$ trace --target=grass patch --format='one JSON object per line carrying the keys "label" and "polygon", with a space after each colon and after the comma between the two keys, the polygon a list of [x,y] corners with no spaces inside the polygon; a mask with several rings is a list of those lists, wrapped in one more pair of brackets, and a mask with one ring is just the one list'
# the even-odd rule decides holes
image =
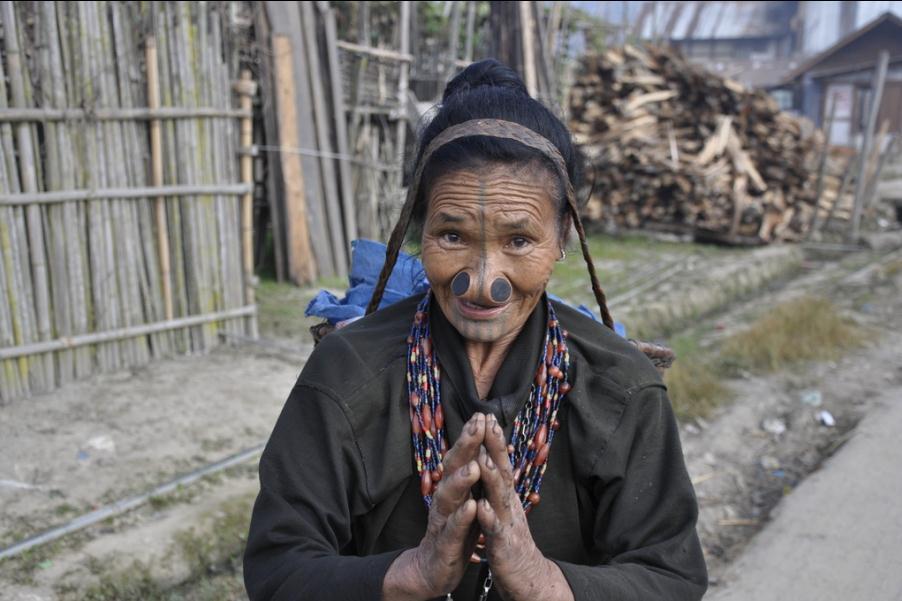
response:
{"label": "grass patch", "polygon": [[192,528],[177,534],[172,550],[189,566],[191,577],[185,582],[176,586],[156,580],[148,566],[140,562],[134,562],[129,569],[101,575],[98,583],[84,591],[59,591],[66,598],[90,601],[215,601],[246,599],[241,576],[240,564],[250,520],[250,510],[253,499],[251,495],[232,499],[224,503],[215,513],[202,531]]}
{"label": "grass patch", "polygon": [[677,358],[673,365],[665,372],[664,381],[667,386],[670,399],[677,417],[683,420],[707,416],[714,409],[731,398],[731,392],[722,380],[722,368],[719,362],[712,354],[701,349],[695,336],[685,334],[672,339],[671,344]]}
{"label": "grass patch", "polygon": [[286,282],[279,282],[269,279],[262,279],[257,287],[258,319],[260,331],[264,337],[290,339],[296,341],[313,342],[309,332],[309,327],[317,323],[318,319],[305,318],[304,312],[309,302],[321,288],[344,290],[348,284],[339,278],[323,278],[314,286],[302,288]]}
{"label": "grass patch", "polygon": [[723,348],[723,356],[728,365],[760,371],[774,371],[786,366],[805,361],[824,360],[834,360],[840,357],[845,350],[861,346],[867,335],[842,315],[836,306],[828,300],[818,297],[807,296],[778,305],[755,321],[747,329],[732,336],[725,341]]}

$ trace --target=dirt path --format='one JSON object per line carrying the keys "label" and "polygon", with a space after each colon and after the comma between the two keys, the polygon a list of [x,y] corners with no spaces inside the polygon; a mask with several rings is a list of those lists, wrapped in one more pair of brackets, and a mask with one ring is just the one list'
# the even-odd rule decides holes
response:
{"label": "dirt path", "polygon": [[[804,294],[826,294],[870,334],[870,345],[837,361],[810,364],[769,375],[752,375],[728,382],[736,397],[707,420],[692,421],[683,425],[683,443],[688,467],[696,487],[700,508],[699,531],[708,561],[713,593],[717,590],[730,563],[736,559],[759,530],[770,528],[771,511],[795,495],[796,488],[827,459],[857,435],[856,425],[875,406],[875,399],[899,393],[902,382],[902,300],[902,275],[892,254],[879,263],[861,264],[862,258],[817,267],[780,290],[739,305],[707,323],[711,339],[724,336],[777,303]],[[812,507],[813,519],[828,511],[834,501],[827,494],[820,499],[821,514]],[[826,426],[817,414],[826,410],[834,418],[835,424]],[[756,598],[792,598],[781,594]]]}
{"label": "dirt path", "polygon": [[782,503],[774,520],[756,538],[742,556],[726,573],[724,586],[709,596],[712,601],[749,601],[763,599],[792,599],[796,601],[842,601],[853,599],[902,600],[902,535],[902,470],[902,447],[898,443],[898,434],[902,429],[902,385],[887,387],[873,402],[873,407],[844,448]]}

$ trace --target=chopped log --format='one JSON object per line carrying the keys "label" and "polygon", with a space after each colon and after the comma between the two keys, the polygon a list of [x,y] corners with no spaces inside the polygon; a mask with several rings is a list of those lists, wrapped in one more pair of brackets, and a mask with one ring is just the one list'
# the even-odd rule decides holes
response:
{"label": "chopped log", "polygon": [[821,196],[831,202],[819,207],[817,178],[819,159],[824,155],[825,135],[803,120],[780,111],[774,100],[763,91],[750,90],[687,62],[674,50],[652,46],[627,46],[584,57],[569,97],[570,128],[586,162],[586,181],[594,184],[585,213],[590,220],[604,221],[608,226],[632,228],[668,225],[731,245],[801,240],[818,210],[825,214],[836,205],[835,218],[842,218],[852,206],[840,184],[851,158],[828,149]]}

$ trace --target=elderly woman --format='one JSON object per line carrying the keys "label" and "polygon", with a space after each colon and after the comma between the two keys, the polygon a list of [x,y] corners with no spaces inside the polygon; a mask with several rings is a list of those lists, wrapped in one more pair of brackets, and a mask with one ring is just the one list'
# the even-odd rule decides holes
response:
{"label": "elderly woman", "polygon": [[[523,600],[700,599],[706,588],[706,568],[695,530],[697,506],[681,453],[677,426],[662,381],[649,359],[611,330],[612,323],[590,259],[573,192],[577,160],[567,129],[548,109],[530,97],[516,73],[493,60],[472,65],[448,84],[441,106],[422,134],[407,201],[389,244],[387,259],[370,308],[377,306],[410,222],[417,224],[430,291],[380,310],[326,337],[311,355],[280,416],[260,463],[261,490],[254,509],[243,568],[250,599]],[[556,261],[562,258],[570,225],[576,228],[605,326],[546,297],[545,289]]]}

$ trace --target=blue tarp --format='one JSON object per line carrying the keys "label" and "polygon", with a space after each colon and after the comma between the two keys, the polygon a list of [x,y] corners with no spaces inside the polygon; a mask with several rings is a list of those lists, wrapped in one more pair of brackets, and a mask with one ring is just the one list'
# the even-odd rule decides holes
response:
{"label": "blue tarp", "polygon": [[[315,316],[323,318],[333,324],[363,316],[370,300],[385,259],[386,248],[384,244],[369,240],[357,240],[352,243],[352,259],[349,280],[350,286],[341,300],[327,290],[321,290],[310,302],[305,312],[305,316]],[[387,284],[381,303],[380,308],[388,306],[408,297],[424,293],[430,288],[422,263],[415,257],[401,252]],[[586,305],[579,305],[578,310],[595,320],[600,321]],[[626,337],[625,326],[615,322],[615,331],[621,336]],[[565,303],[567,302],[549,293],[549,298]]]}

